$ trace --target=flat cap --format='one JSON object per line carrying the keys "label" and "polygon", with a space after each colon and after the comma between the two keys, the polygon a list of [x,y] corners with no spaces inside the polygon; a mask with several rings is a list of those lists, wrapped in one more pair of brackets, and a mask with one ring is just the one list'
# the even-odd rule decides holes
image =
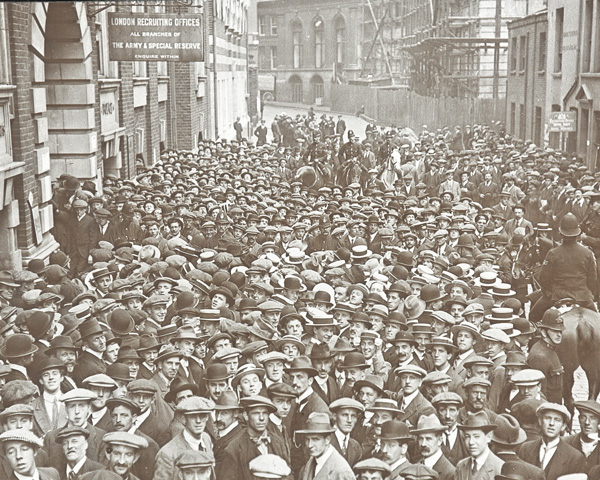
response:
{"label": "flat cap", "polygon": [[293,388],[289,385],[280,381],[279,383],[274,383],[267,387],[267,393],[270,398],[276,396],[288,398],[296,398],[298,395]]}
{"label": "flat cap", "polygon": [[515,372],[510,379],[511,383],[512,383],[518,386],[533,386],[538,384],[545,379],[544,373],[538,370],[534,369],[523,369],[523,370]]}
{"label": "flat cap", "polygon": [[283,458],[273,454],[267,454],[263,455],[260,455],[249,462],[249,468],[253,476],[261,478],[282,478],[287,477],[291,474],[291,469]]}
{"label": "flat cap", "polygon": [[574,405],[580,412],[584,411],[592,413],[600,418],[600,403],[596,401],[592,400],[587,400],[583,401],[574,401]]}
{"label": "flat cap", "polygon": [[29,416],[33,417],[34,408],[29,405],[23,404],[17,403],[19,404],[14,404],[0,412],[0,422],[4,422],[8,418],[12,416],[20,415],[25,416]]}
{"label": "flat cap", "polygon": [[407,364],[396,368],[393,372],[398,376],[403,374],[408,373],[415,375],[423,379],[427,374],[426,370],[416,365],[411,364]]}
{"label": "flat cap", "polygon": [[383,478],[387,476],[391,473],[391,468],[389,464],[377,458],[368,458],[359,462],[354,465],[353,470],[357,473],[367,471],[379,471],[384,472]]}
{"label": "flat cap", "polygon": [[91,402],[97,398],[97,394],[87,389],[83,388],[75,388],[62,395],[61,400],[64,404],[65,403],[76,401],[84,401]]}
{"label": "flat cap", "polygon": [[112,445],[121,445],[137,449],[142,449],[148,447],[148,441],[144,438],[138,435],[133,434],[126,432],[109,432],[104,435],[102,439],[104,443]]}
{"label": "flat cap", "polygon": [[215,464],[215,460],[213,455],[209,452],[198,451],[194,450],[190,450],[185,452],[179,456],[176,460],[175,465],[180,469],[211,467]]}
{"label": "flat cap", "polygon": [[83,436],[88,439],[90,432],[85,429],[85,428],[73,426],[71,427],[66,427],[60,430],[56,436],[56,442],[61,443],[67,438],[74,436],[79,436],[77,435]]}
{"label": "flat cap", "polygon": [[490,328],[490,329],[483,331],[481,335],[484,340],[488,340],[505,344],[509,344],[511,340],[507,334],[504,331],[497,328]]}
{"label": "flat cap", "polygon": [[569,422],[571,418],[571,414],[565,406],[560,404],[548,402],[543,402],[536,410],[536,415],[540,416],[547,411],[551,411],[559,413],[563,415],[565,419],[565,423]]}
{"label": "flat cap", "polygon": [[0,442],[5,443],[5,442],[14,441],[22,442],[28,444],[41,448],[43,445],[43,441],[37,436],[33,433],[25,430],[20,429],[18,430],[10,430],[5,432],[0,435]]}
{"label": "flat cap", "polygon": [[128,384],[127,388],[129,393],[135,393],[139,392],[144,393],[155,394],[157,391],[157,385],[153,381],[145,379],[136,379]]}
{"label": "flat cap", "polygon": [[185,414],[206,413],[210,413],[215,409],[215,405],[213,401],[203,397],[196,396],[192,396],[182,400],[177,406],[176,409],[179,412]]}
{"label": "flat cap", "polygon": [[431,401],[432,405],[451,404],[462,405],[463,401],[462,397],[458,394],[454,392],[442,392],[433,397]]}
{"label": "flat cap", "polygon": [[237,357],[241,356],[242,352],[240,349],[232,347],[226,347],[221,349],[214,354],[212,358],[213,358],[215,362],[221,362],[226,359]]}
{"label": "flat cap", "polygon": [[471,387],[474,386],[483,386],[489,388],[491,387],[491,382],[488,380],[484,378],[478,377],[470,377],[463,383],[463,387],[466,389]]}
{"label": "flat cap", "polygon": [[100,387],[110,389],[116,389],[118,386],[116,382],[112,378],[105,374],[96,374],[86,377],[82,382],[84,386],[89,387],[91,386],[96,387]]}

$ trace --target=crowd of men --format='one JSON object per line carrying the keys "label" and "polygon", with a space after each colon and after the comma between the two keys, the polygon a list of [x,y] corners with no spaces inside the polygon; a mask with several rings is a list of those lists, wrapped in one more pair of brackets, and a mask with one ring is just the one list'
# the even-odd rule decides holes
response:
{"label": "crowd of men", "polygon": [[[46,261],[32,259],[22,271],[0,271],[0,425],[0,478],[15,480],[162,480],[345,479],[541,480],[600,478],[600,405],[595,399],[575,402],[575,413],[565,407],[564,370],[556,349],[563,339],[565,312],[581,307],[596,311],[598,288],[596,257],[600,252],[600,192],[582,160],[510,137],[500,130],[479,126],[410,135],[370,124],[363,139],[310,119],[311,113],[297,122],[310,125],[311,141],[278,137],[257,147],[247,141],[205,141],[196,152],[166,151],[133,180],[107,175],[99,192],[94,184],[63,174],[54,191],[55,223],[53,234],[60,246]],[[356,161],[368,170],[364,181],[343,186],[337,175],[316,186],[296,180],[296,171],[308,162],[342,166]],[[387,187],[381,177],[392,157],[397,180]]]}

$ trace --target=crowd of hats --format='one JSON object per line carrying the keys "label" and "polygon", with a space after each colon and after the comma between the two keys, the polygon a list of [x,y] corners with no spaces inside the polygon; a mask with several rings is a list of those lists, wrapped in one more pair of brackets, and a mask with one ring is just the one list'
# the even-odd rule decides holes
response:
{"label": "crowd of hats", "polygon": [[[582,197],[584,206],[600,196],[593,187],[595,179],[577,159],[478,126],[461,133],[468,150],[452,151],[448,131],[422,132],[412,144],[396,130],[380,131],[372,126],[360,147],[377,153],[387,147],[401,158],[403,177],[387,190],[381,182],[344,185],[335,177],[316,187],[295,176],[310,140],[286,147],[269,144],[259,147],[243,142],[203,141],[197,153],[166,150],[153,166],[141,168],[133,180],[107,176],[100,192],[95,185],[64,174],[55,188],[56,225],[68,224],[72,210],[84,210],[97,221],[109,220],[113,233],[90,248],[91,267],[76,278],[70,274],[68,239],[56,232],[61,248],[45,260],[31,260],[23,271],[0,272],[1,379],[9,379],[20,359],[34,355],[36,361],[26,368],[35,383],[44,371],[59,368],[67,375],[67,366],[53,355],[58,351],[83,352],[82,345],[99,334],[117,355],[103,353],[104,370],[77,381],[76,388],[63,392],[62,402],[93,401],[97,396],[87,388],[117,389],[119,381],[127,384],[127,396],[137,393],[162,397],[174,416],[261,407],[276,411],[269,395],[297,398],[288,384],[270,381],[265,364],[281,362],[287,376],[299,370],[318,377],[317,361],[333,359],[332,372],[369,371],[345,395],[330,399],[329,410],[352,409],[362,413],[388,412],[397,419],[384,423],[377,438],[411,440],[420,434],[447,430],[435,414],[421,416],[413,426],[402,420],[399,386],[391,380],[405,376],[419,378],[434,408],[443,404],[464,405],[466,392],[478,386],[486,389],[542,385],[545,375],[527,365],[526,343],[537,334],[538,327],[527,320],[525,300],[498,263],[513,249],[523,248],[533,233],[552,236],[552,212]],[[498,444],[516,445],[539,432],[531,419],[550,409],[571,421],[571,413],[564,406],[539,400],[521,405],[493,421],[483,411],[465,414],[459,429],[492,432]],[[156,352],[155,364],[184,356],[177,345],[194,344],[193,358],[203,369],[203,382],[191,383],[176,378],[162,394],[154,380],[132,377],[149,351]],[[485,376],[472,375],[449,388],[454,378],[433,368],[429,351],[440,346],[454,358],[460,349],[456,338],[468,333],[477,346],[463,366],[472,373],[477,366],[489,371]],[[0,417],[22,412],[21,400],[40,394],[36,384],[11,380],[0,391],[5,408]],[[291,474],[290,466],[281,458],[272,454],[256,457],[248,467],[257,478],[283,478]],[[498,188],[493,199],[464,184],[459,194],[439,186],[445,178],[460,180],[465,172],[473,181],[490,172]],[[125,432],[109,432],[102,439],[108,445],[124,445],[141,451],[149,446],[145,438]],[[335,429],[328,414],[315,412],[298,434],[332,434]],[[182,469],[214,465],[210,452],[182,452],[176,463]],[[368,454],[353,466],[356,472],[377,471],[387,476],[391,471],[389,464]],[[43,439],[31,432],[17,430],[1,433],[1,442],[18,441],[41,447]],[[518,207],[533,221],[531,232],[503,228]],[[413,465],[403,473],[403,478],[437,478],[437,472],[424,465]],[[216,403],[206,397],[204,382],[225,382],[227,387]],[[242,397],[239,383],[255,374],[261,383],[260,392]],[[351,397],[363,387],[372,388],[380,397],[369,407]],[[564,330],[557,309],[543,318],[539,328]],[[362,346],[374,344],[389,370],[378,370]],[[568,217],[559,230],[563,236],[580,235],[579,223]],[[401,363],[394,347],[407,344],[414,353],[414,362]],[[507,353],[499,366],[484,346],[496,344]],[[66,427],[55,437],[58,442],[87,431],[79,427]],[[108,408],[123,404],[139,412],[136,402],[116,396],[107,401]],[[318,147],[332,153],[341,137],[331,134]],[[521,204],[526,192],[552,202]],[[497,374],[496,368],[516,370],[509,381]],[[600,413],[599,405],[580,403],[576,407]],[[194,395],[175,404],[179,393],[189,388]],[[507,214],[494,207],[508,198]],[[507,471],[500,478],[518,479],[518,473]],[[288,126],[294,123],[285,115],[279,119]]]}

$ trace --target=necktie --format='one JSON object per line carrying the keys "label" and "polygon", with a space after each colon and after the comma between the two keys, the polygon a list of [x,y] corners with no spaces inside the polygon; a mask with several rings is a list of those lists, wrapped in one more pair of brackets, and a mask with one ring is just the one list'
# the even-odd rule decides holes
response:
{"label": "necktie", "polygon": [[444,432],[443,437],[444,446],[449,447],[449,434],[448,432]]}
{"label": "necktie", "polygon": [[307,475],[307,480],[313,480],[315,476],[316,464],[316,460],[312,456],[309,465]]}
{"label": "necktie", "polygon": [[72,471],[70,471],[68,476],[68,480],[76,480],[76,474]]}
{"label": "necktie", "polygon": [[343,454],[345,455],[347,454],[348,446],[348,436],[347,434],[344,438],[343,444],[342,447]]}
{"label": "necktie", "polygon": [[478,470],[478,468],[476,460],[473,458],[471,458],[471,472],[472,478],[474,478]]}
{"label": "necktie", "polygon": [[55,429],[59,426],[57,424],[58,422],[58,404],[56,399],[55,397],[53,402],[52,409],[52,423]]}
{"label": "necktie", "polygon": [[542,469],[546,469],[545,468],[549,462],[550,459],[548,453],[549,455],[549,450],[548,446],[543,443],[542,443],[540,451],[540,466]]}

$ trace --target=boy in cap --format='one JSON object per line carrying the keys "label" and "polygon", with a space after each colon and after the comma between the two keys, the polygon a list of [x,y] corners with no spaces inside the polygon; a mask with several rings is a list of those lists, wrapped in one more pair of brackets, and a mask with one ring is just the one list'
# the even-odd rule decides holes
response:
{"label": "boy in cap", "polygon": [[136,423],[138,429],[150,437],[160,446],[164,445],[170,438],[168,430],[170,422],[173,418],[173,412],[169,406],[157,396],[158,387],[152,380],[138,379],[129,383],[128,387],[128,398],[134,402],[140,409]]}
{"label": "boy in cap", "polygon": [[12,476],[8,478],[11,480],[32,479],[47,480],[59,480],[59,474],[57,470],[53,468],[37,468],[35,460],[35,454],[38,449],[42,447],[42,440],[31,432],[20,430],[11,430],[0,434],[0,442],[2,442],[2,450],[12,469]]}
{"label": "boy in cap", "polygon": [[368,458],[356,464],[353,469],[356,474],[356,480],[383,480],[391,474],[391,469],[388,464],[377,458]]}
{"label": "boy in cap", "polygon": [[170,480],[177,477],[178,471],[175,465],[175,461],[183,451],[190,450],[195,450],[212,453],[213,449],[213,444],[209,436],[205,431],[210,416],[214,409],[214,404],[212,401],[202,397],[192,396],[181,401],[177,406],[177,411],[183,415],[184,421],[184,429],[161,448],[156,457],[156,465],[153,480]]}
{"label": "boy in cap", "polygon": [[353,466],[359,461],[363,454],[363,450],[359,442],[350,436],[350,435],[357,423],[360,414],[364,412],[364,406],[356,400],[344,397],[337,400],[331,403],[329,408],[333,416],[335,431],[331,438],[333,447],[348,461],[350,466]]}
{"label": "boy in cap", "polygon": [[480,411],[476,413],[470,413],[464,422],[457,427],[464,433],[468,456],[459,461],[456,467],[456,480],[481,480],[493,477],[500,474],[501,468],[504,462],[500,459],[490,450],[489,445],[492,439],[492,433],[496,426],[495,424],[491,423],[485,413]]}
{"label": "boy in cap", "polygon": [[118,474],[125,480],[140,480],[130,472],[134,465],[140,458],[140,452],[148,446],[145,439],[134,434],[126,432],[112,432],[104,435],[103,440],[107,447],[105,453],[106,458],[108,462],[108,470]]}
{"label": "boy in cap", "polygon": [[243,480],[252,480],[252,475],[249,469],[249,462],[260,455],[274,454],[288,461],[289,457],[287,446],[281,437],[269,435],[267,428],[270,414],[275,412],[276,408],[270,400],[261,396],[250,396],[242,399],[241,404],[244,410],[244,419],[247,425],[246,430],[229,444],[223,453],[222,460],[217,463],[217,478],[229,478]]}

